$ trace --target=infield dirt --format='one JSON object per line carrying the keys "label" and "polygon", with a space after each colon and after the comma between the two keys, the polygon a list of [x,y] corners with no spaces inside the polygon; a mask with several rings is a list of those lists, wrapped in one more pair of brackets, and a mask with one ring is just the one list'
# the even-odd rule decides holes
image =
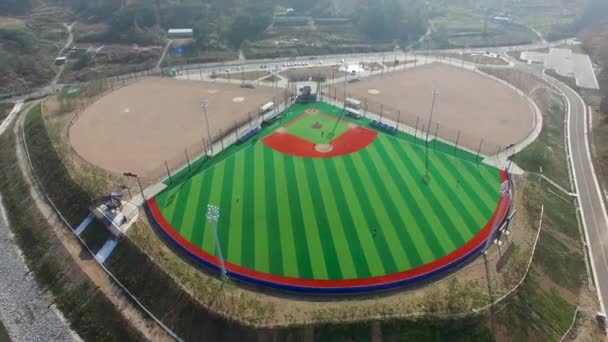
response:
{"label": "infield dirt", "polygon": [[[437,94],[432,121],[439,123],[439,136],[449,141],[455,140],[457,136],[454,132],[462,131],[461,142],[464,136],[478,138],[469,144],[475,147],[480,138],[502,147],[524,140],[531,132],[534,126],[534,114],[527,99],[508,86],[479,73],[439,63],[408,69],[404,71],[375,76],[353,83],[349,83],[347,88],[348,96],[367,101],[369,110],[378,113],[382,103],[385,117],[396,121],[400,110],[400,122],[415,127],[417,117],[421,118],[419,128],[426,126],[431,107],[433,89],[437,89]],[[343,84],[339,84],[329,93],[341,95]],[[431,132],[435,131],[434,123]]]}
{"label": "infield dirt", "polygon": [[220,133],[232,130],[236,122],[240,124],[248,120],[249,115],[253,118],[257,117],[259,107],[273,99],[273,89],[268,87],[259,87],[255,89],[246,89],[232,84],[179,80],[153,77],[138,82],[110,93],[89,106],[77,119],[69,131],[70,142],[74,149],[82,158],[95,165],[113,172],[120,173],[127,171],[147,175],[164,167],[164,162],[182,158],[186,148],[192,154],[203,151],[203,139],[207,137],[202,105],[203,99],[208,101],[208,117],[212,136],[217,137]]}

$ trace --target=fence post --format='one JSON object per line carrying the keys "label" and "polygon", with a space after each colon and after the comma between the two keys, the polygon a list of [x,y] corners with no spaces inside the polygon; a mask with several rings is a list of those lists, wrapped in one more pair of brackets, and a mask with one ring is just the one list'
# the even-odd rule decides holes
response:
{"label": "fence post", "polygon": [[436,127],[434,143],[434,149],[436,152],[436,146],[438,138],[439,123],[436,123]]}
{"label": "fence post", "polygon": [[367,100],[368,99],[364,98],[364,107],[363,111],[364,110],[363,114],[364,118],[366,117],[367,107]]}
{"label": "fence post", "polygon": [[220,128],[220,137],[221,149],[222,147],[221,151],[225,150],[224,149],[224,145],[222,131]]}
{"label": "fence post", "polygon": [[460,138],[461,131],[459,129],[456,141],[454,148],[454,152],[453,155],[456,156],[458,146],[459,142],[459,138]]}
{"label": "fence post", "polygon": [[203,147],[205,152],[205,156],[208,156],[208,146],[205,138],[203,138]]}
{"label": "fence post", "polygon": [[397,124],[397,128],[396,126],[397,131],[399,130],[400,118],[400,109],[398,112]]}
{"label": "fence post", "polygon": [[383,114],[383,104],[381,104],[380,111],[380,120],[378,121],[382,122]]}
{"label": "fence post", "polygon": [[191,166],[189,156],[187,150],[188,149],[185,149],[185,153],[187,160],[188,170],[191,171]]}
{"label": "fence post", "polygon": [[417,137],[417,133],[419,124],[419,120],[420,118],[418,115],[417,118],[415,130],[415,140]]}
{"label": "fence post", "polygon": [[168,165],[167,161],[165,159],[166,172],[167,170],[168,177],[170,181],[171,184],[173,184],[172,178]]}
{"label": "fence post", "polygon": [[476,161],[479,162],[479,156],[481,148],[483,142],[483,138],[481,138],[478,148],[477,152]]}
{"label": "fence post", "polygon": [[236,137],[236,141],[240,140],[239,139],[238,132],[237,123],[235,119],[234,124],[234,129]]}

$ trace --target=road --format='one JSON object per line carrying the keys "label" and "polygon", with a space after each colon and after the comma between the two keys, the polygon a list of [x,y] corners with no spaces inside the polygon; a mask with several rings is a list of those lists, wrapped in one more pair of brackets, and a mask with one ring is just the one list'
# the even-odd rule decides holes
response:
{"label": "road", "polygon": [[545,75],[541,66],[529,65],[520,62],[512,58],[508,58],[516,68],[535,74],[549,82],[566,98],[568,105],[567,129],[568,139],[569,160],[576,193],[585,236],[586,245],[589,255],[593,276],[601,311],[605,314],[608,304],[608,217],[604,200],[604,195],[600,187],[590,151],[590,145],[588,123],[588,108],[579,94],[565,84],[551,77]]}
{"label": "road", "polygon": [[608,248],[607,244],[608,238],[608,217],[605,206],[604,197],[598,182],[590,152],[588,132],[588,112],[587,107],[579,95],[569,87],[560,82],[553,82],[564,94],[569,102],[570,112],[568,126],[570,158],[576,190],[578,197],[580,212],[587,240],[594,277],[602,312],[606,312],[605,308],[608,306],[608,278]]}
{"label": "road", "polygon": [[578,205],[584,233],[595,285],[600,305],[601,312],[605,313],[608,305],[608,216],[604,199],[604,195],[600,187],[590,151],[590,145],[588,123],[588,108],[579,94],[565,84],[544,74],[541,66],[528,65],[510,58],[515,67],[534,74],[544,79],[554,86],[566,98],[568,105],[567,127],[569,158],[575,188],[574,191],[577,195]]}

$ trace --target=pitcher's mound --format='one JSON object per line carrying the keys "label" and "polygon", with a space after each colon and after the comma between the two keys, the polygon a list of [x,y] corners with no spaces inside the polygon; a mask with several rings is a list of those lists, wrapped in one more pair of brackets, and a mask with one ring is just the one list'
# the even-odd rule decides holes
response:
{"label": "pitcher's mound", "polygon": [[330,144],[317,144],[315,145],[315,149],[317,152],[324,153],[328,153],[332,151],[333,150],[333,146]]}

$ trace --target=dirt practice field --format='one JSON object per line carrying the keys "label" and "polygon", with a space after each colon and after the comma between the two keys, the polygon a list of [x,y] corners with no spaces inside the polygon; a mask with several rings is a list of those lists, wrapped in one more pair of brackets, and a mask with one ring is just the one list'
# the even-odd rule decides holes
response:
{"label": "dirt practice field", "polygon": [[320,77],[329,79],[336,78],[340,78],[344,76],[344,71],[337,70],[333,66],[327,65],[329,66],[323,66],[304,68],[294,69],[290,69],[280,72],[280,75],[289,79],[301,79],[309,77]]}
{"label": "dirt practice field", "polygon": [[[435,104],[431,134],[437,130],[440,138],[454,142],[458,139],[460,144],[470,149],[476,149],[482,137],[485,144],[503,147],[522,141],[532,130],[534,123],[534,114],[527,100],[509,87],[481,74],[442,64],[437,63],[411,69],[401,72],[387,73],[382,76],[376,76],[354,83],[349,83],[347,90],[349,96],[367,102],[369,112],[379,115],[381,103],[384,116],[396,121],[400,112],[400,122],[414,127],[419,116],[419,130],[427,125],[431,106],[433,88],[437,89],[438,93]],[[339,84],[330,93],[340,96],[343,86]],[[481,151],[488,154],[496,151],[485,151]],[[463,134],[458,137],[458,130]]]}
{"label": "dirt practice field", "polygon": [[[272,100],[274,89],[267,87],[259,87],[255,89],[244,89],[236,85],[179,80],[163,78],[149,78],[112,92],[94,103],[81,114],[70,129],[70,142],[74,149],[82,158],[95,165],[113,172],[121,173],[127,171],[145,175],[163,168],[165,160],[173,161],[184,157],[186,147],[191,154],[203,151],[203,138],[207,136],[203,117],[202,100],[208,100],[209,125],[213,136],[218,136],[220,131],[225,132],[234,128],[235,121],[242,123],[248,119],[248,113],[255,117],[260,106]],[[170,164],[171,168],[181,166],[175,165]]]}

